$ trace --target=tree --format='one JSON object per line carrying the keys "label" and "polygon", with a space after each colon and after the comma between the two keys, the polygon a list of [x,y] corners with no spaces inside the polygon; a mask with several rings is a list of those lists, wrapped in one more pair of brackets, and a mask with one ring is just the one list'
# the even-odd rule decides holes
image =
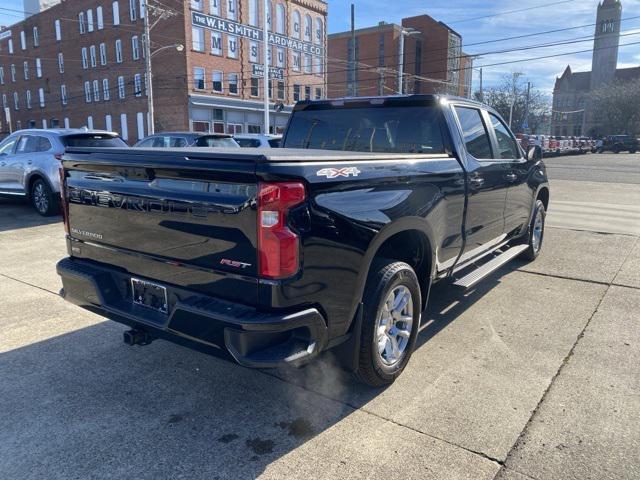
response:
{"label": "tree", "polygon": [[527,112],[527,81],[520,77],[509,74],[504,76],[502,82],[497,86],[485,89],[482,97],[478,91],[474,95],[475,99],[493,107],[508,122],[512,102],[514,97],[513,93],[515,86],[516,98],[513,110],[512,128],[514,132],[522,132],[525,119],[528,126],[527,133],[537,134],[548,133],[549,121],[551,117],[551,102],[549,96],[545,93],[532,87],[529,92],[528,113]]}
{"label": "tree", "polygon": [[615,83],[599,89],[593,92],[591,100],[591,110],[595,120],[599,127],[599,134],[604,135],[624,134],[633,135],[640,135],[640,79],[632,81]]}

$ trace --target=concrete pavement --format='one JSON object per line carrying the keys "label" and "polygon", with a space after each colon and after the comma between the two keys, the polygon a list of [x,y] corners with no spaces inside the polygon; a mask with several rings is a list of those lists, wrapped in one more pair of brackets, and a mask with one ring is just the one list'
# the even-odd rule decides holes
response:
{"label": "concrete pavement", "polygon": [[[65,250],[61,224],[45,222],[23,205],[0,201],[0,426],[0,475],[4,478],[372,478],[493,479],[638,478],[640,429],[634,427],[640,417],[639,335],[640,245],[633,226],[621,221],[622,231],[603,234],[607,220],[600,212],[595,227],[554,209],[555,202],[595,202],[626,216],[638,186],[558,178],[552,180],[552,202],[543,255],[532,264],[514,263],[465,296],[440,285],[435,287],[418,348],[402,377],[387,390],[370,390],[358,385],[336,367],[330,355],[302,370],[253,371],[161,341],[144,348],[128,348],[120,342],[123,328],[66,303],[55,294],[61,286],[53,268]],[[588,156],[575,159],[602,162],[606,156]],[[573,165],[574,158],[564,158],[564,165]]]}

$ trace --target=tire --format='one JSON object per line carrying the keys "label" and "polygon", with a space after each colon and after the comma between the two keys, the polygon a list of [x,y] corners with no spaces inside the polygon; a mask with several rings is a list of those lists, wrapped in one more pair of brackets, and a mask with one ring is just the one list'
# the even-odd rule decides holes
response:
{"label": "tire", "polygon": [[59,202],[56,195],[53,192],[47,182],[40,178],[38,178],[33,182],[30,193],[31,203],[39,214],[43,216],[49,216],[57,214],[59,211]]}
{"label": "tire", "polygon": [[[365,288],[363,317],[358,366],[355,375],[359,381],[372,387],[381,387],[391,384],[401,374],[408,362],[415,347],[419,326],[421,310],[421,294],[417,277],[413,269],[407,263],[391,260],[383,260],[373,264]],[[388,307],[395,302],[396,308],[390,315]],[[406,320],[411,317],[411,326]]]}
{"label": "tire", "polygon": [[526,243],[529,247],[521,254],[520,258],[529,261],[535,260],[539,255],[543,246],[545,222],[546,218],[546,210],[542,201],[538,199],[534,206],[534,211],[526,239]]}

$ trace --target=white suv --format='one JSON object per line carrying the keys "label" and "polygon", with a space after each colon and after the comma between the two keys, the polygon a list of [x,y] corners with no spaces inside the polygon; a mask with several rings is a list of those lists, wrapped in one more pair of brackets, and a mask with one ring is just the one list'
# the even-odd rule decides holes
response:
{"label": "white suv", "polygon": [[58,213],[60,188],[59,179],[60,158],[67,147],[105,147],[128,148],[127,144],[115,132],[81,129],[27,129],[15,132],[0,143],[0,195],[24,197],[29,199],[39,214],[46,216]]}
{"label": "white suv", "polygon": [[281,135],[263,134],[236,134],[233,138],[244,148],[279,148],[282,137]]}

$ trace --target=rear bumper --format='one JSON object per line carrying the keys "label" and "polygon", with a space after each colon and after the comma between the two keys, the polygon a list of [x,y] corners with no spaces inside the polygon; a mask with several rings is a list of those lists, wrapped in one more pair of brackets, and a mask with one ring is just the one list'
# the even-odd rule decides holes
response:
{"label": "rear bumper", "polygon": [[195,293],[183,288],[166,285],[170,313],[164,314],[132,302],[130,274],[96,263],[66,257],[57,264],[57,272],[61,276],[63,287],[61,294],[66,300],[107,318],[145,331],[153,338],[160,338],[214,353],[229,355],[244,367],[270,368],[286,365],[298,365],[307,363],[327,346],[327,327],[324,319],[316,308],[308,308],[292,312],[262,312],[250,307]]}

